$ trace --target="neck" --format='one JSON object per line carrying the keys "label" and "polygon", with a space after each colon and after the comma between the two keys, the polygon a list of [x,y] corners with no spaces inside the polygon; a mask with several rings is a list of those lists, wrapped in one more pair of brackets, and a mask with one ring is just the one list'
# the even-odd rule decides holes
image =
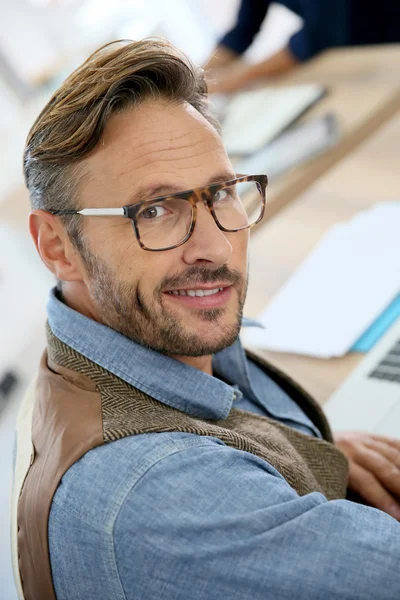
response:
{"label": "neck", "polygon": [[86,286],[82,283],[80,284],[76,282],[64,282],[62,288],[58,293],[59,298],[72,309],[97,322],[102,322],[88,293]]}
{"label": "neck", "polygon": [[209,356],[191,357],[175,355],[170,355],[170,357],[178,361],[188,365],[202,371],[207,374],[213,376],[212,363],[212,357],[210,354]]}

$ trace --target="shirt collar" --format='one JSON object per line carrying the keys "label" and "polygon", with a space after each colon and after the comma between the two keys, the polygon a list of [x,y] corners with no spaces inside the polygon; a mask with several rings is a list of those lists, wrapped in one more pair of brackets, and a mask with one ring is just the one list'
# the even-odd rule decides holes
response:
{"label": "shirt collar", "polygon": [[[59,339],[89,359],[150,396],[170,406],[196,417],[215,420],[224,419],[228,416],[234,400],[241,398],[241,393],[238,389],[197,369],[134,342],[114,330],[91,319],[72,309],[57,298],[55,288],[50,293],[47,309],[50,328]],[[214,356],[213,365],[222,376],[226,370],[224,366],[225,361],[232,362],[234,355],[245,357],[239,338],[232,346]],[[255,320],[243,318],[242,326],[259,325]],[[236,370],[245,372],[242,364],[235,364]]]}

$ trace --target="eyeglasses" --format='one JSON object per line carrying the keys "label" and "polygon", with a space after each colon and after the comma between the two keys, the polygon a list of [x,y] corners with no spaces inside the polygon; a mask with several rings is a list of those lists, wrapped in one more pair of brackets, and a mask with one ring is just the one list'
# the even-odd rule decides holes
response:
{"label": "eyeglasses", "polygon": [[226,182],[155,198],[119,208],[90,208],[79,210],[48,210],[55,215],[110,216],[122,216],[131,219],[138,243],[142,249],[150,251],[163,251],[175,248],[185,243],[191,236],[194,230],[197,216],[197,204],[201,202],[207,207],[219,229],[225,232],[237,232],[250,228],[261,221],[265,213],[266,191],[268,180],[266,175],[247,175],[238,177]]}

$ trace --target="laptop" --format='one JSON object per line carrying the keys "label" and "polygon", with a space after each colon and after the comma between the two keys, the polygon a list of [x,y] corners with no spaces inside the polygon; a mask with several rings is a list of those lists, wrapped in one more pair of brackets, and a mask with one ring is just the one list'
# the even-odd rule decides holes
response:
{"label": "laptop", "polygon": [[400,318],[398,318],[385,334],[338,389],[332,395],[323,407],[333,430],[361,430],[388,436],[400,438]]}

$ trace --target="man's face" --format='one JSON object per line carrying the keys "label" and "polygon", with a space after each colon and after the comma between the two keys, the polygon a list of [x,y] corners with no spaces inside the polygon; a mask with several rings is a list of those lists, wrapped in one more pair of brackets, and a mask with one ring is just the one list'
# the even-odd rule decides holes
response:
{"label": "man's face", "polygon": [[[84,233],[87,249],[85,261],[87,273],[86,280],[91,314],[98,320],[137,342],[169,355],[202,356],[212,354],[232,344],[238,335],[246,292],[248,231],[225,233],[219,230],[206,206],[200,202],[197,206],[197,218],[193,234],[185,244],[167,251],[151,252],[142,249],[137,242],[131,221],[122,217],[84,217]],[[137,108],[113,116],[107,125],[102,139],[95,150],[83,163],[88,175],[81,191],[81,207],[112,208],[231,179],[235,176],[219,136],[212,126],[191,106],[149,100]],[[207,295],[199,295],[199,290],[207,291]]]}

